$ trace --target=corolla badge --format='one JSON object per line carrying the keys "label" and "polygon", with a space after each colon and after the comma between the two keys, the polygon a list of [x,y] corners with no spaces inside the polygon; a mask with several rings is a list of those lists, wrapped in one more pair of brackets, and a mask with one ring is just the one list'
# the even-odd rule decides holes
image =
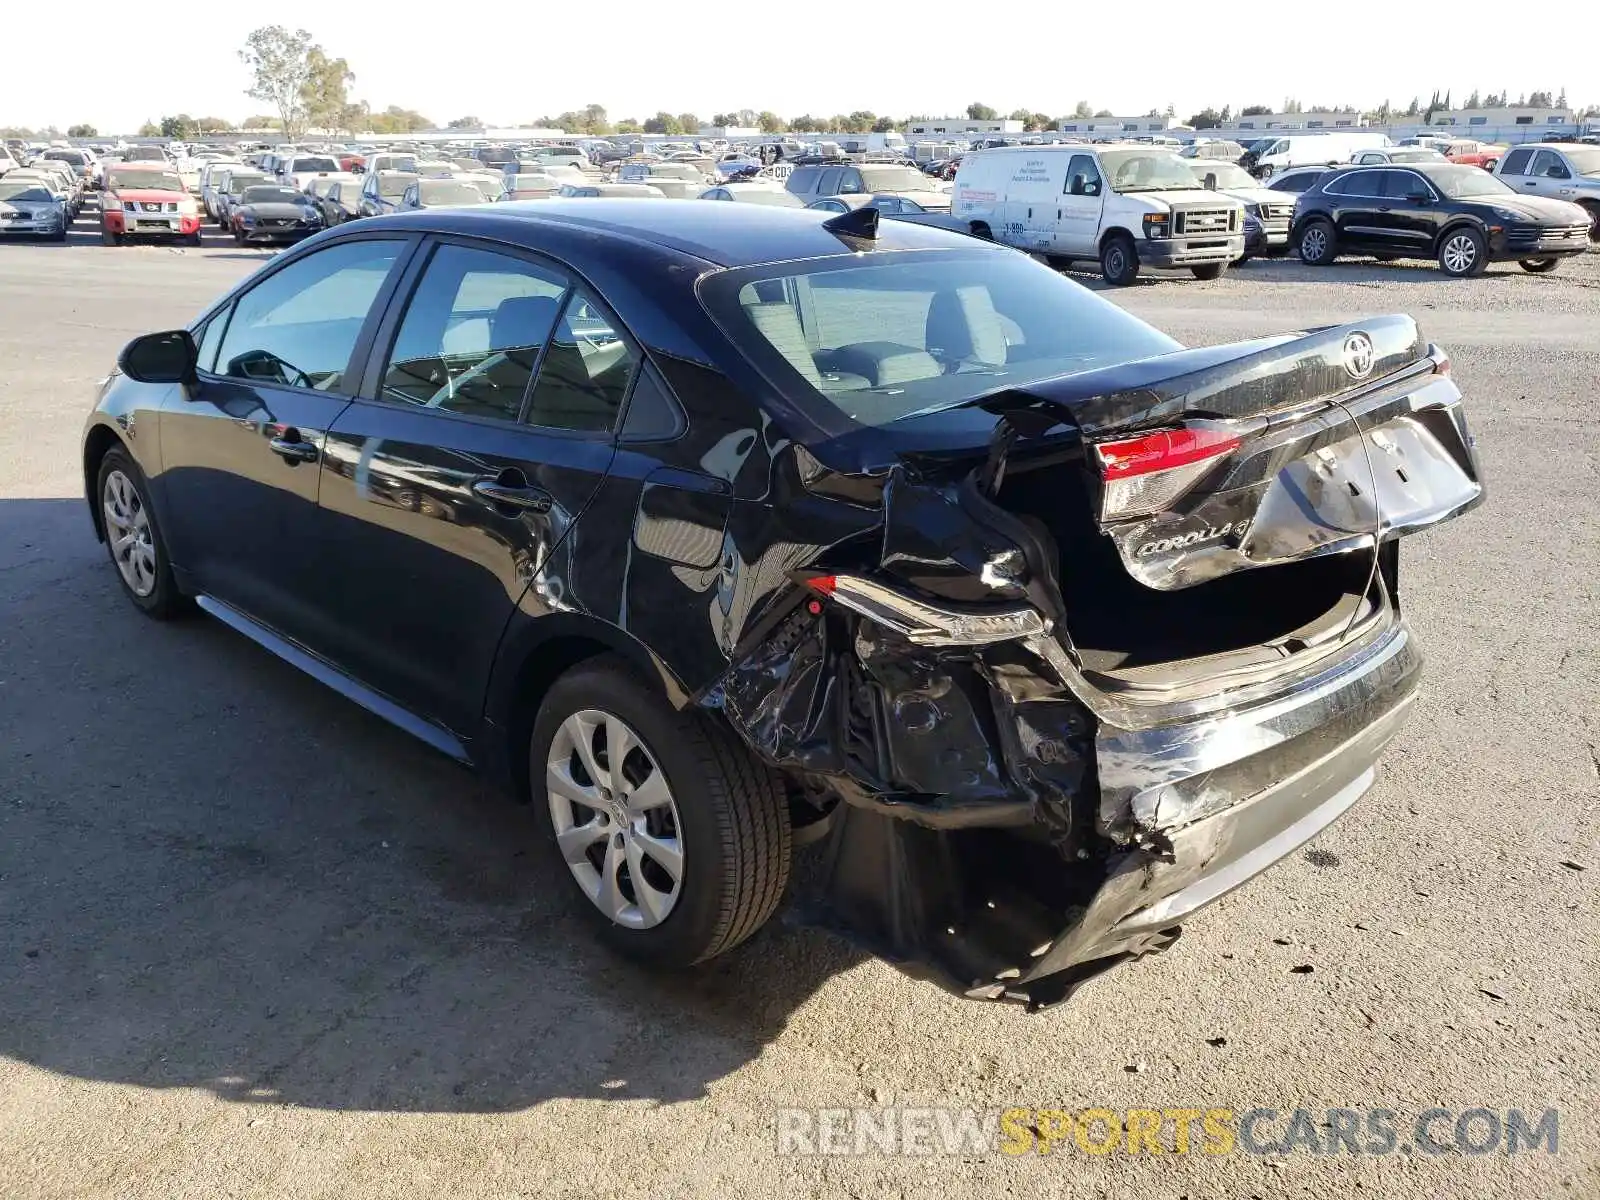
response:
{"label": "corolla badge", "polygon": [[1343,364],[1348,374],[1357,380],[1366,378],[1373,370],[1375,358],[1374,346],[1370,337],[1361,331],[1348,335],[1343,344],[1342,353]]}

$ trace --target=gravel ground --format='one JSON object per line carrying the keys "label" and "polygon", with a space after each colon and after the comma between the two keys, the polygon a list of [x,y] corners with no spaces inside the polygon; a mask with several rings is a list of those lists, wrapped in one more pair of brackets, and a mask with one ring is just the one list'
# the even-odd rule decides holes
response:
{"label": "gravel ground", "polygon": [[[666,981],[627,968],[586,944],[564,890],[529,857],[530,821],[456,768],[210,621],[156,626],[122,600],[84,513],[76,439],[96,381],[128,335],[182,322],[264,256],[232,250],[102,249],[80,232],[67,247],[0,246],[0,857],[0,1196],[138,1199],[175,1197],[854,1196],[942,1195],[1531,1197],[1600,1195],[1596,918],[1600,828],[1596,385],[1600,383],[1600,254],[1537,279],[1508,266],[1467,282],[1408,267],[1251,265],[1214,284],[1150,279],[1114,298],[1182,340],[1211,342],[1385,311],[1411,311],[1454,356],[1493,493],[1487,507],[1407,544],[1402,574],[1410,617],[1431,655],[1425,694],[1369,797],[1313,847],[1198,917],[1171,953],[1116,971],[1045,1015],[960,1002],[818,934],[780,922],[699,977]],[[1481,1155],[1093,1155],[778,1156],[775,1109],[785,1106],[1341,1108],[1559,1108],[1559,1152]]]}

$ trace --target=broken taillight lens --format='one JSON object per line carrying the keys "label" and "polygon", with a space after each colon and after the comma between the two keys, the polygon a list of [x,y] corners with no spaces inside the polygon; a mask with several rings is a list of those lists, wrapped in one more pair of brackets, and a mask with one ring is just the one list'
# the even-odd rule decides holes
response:
{"label": "broken taillight lens", "polygon": [[801,580],[808,589],[899,633],[914,644],[932,646],[981,645],[1033,636],[1045,632],[1048,627],[1039,611],[1028,605],[994,608],[959,609],[930,602],[864,577],[848,575],[817,575]]}
{"label": "broken taillight lens", "polygon": [[1187,426],[1096,444],[1094,449],[1104,484],[1103,520],[1114,520],[1151,514],[1165,509],[1191,488],[1218,460],[1236,450],[1242,439],[1230,431],[1199,426]]}

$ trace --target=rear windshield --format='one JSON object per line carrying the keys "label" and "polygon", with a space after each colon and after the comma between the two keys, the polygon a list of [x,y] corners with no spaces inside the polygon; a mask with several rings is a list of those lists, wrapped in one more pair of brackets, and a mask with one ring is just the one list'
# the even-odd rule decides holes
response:
{"label": "rear windshield", "polygon": [[802,405],[824,429],[838,433],[855,425],[876,426],[956,406],[996,390],[1172,351],[1178,344],[1110,302],[1025,256],[989,251],[888,253],[731,270],[708,275],[699,285],[702,302],[727,334],[776,385]]}
{"label": "rear windshield", "polygon": [[331,158],[325,157],[304,157],[295,159],[291,167],[290,173],[295,174],[309,172],[334,172],[339,170],[339,164]]}
{"label": "rear windshield", "polygon": [[860,170],[867,192],[929,191],[933,189],[926,175],[914,168],[898,166],[882,167],[862,167]]}
{"label": "rear windshield", "polygon": [[126,189],[150,189],[180,192],[185,189],[177,173],[169,172],[130,170],[117,170],[112,173],[111,184],[113,188]]}

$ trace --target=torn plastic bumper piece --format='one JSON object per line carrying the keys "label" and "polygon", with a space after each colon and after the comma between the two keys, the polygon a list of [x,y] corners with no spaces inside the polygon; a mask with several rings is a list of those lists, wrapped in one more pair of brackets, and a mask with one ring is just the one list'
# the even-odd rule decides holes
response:
{"label": "torn plastic bumper piece", "polygon": [[762,757],[843,799],[830,831],[819,902],[811,916],[913,974],[967,997],[1049,1006],[1111,966],[1168,947],[1181,920],[1302,846],[1348,809],[1372,785],[1377,757],[1405,720],[1420,673],[1420,654],[1397,613],[1350,646],[1252,703],[1125,727],[1089,712],[1043,661],[1012,642],[959,650],[922,648],[872,622],[843,615],[806,616],[804,608],[726,679],[718,698],[730,719]]}

